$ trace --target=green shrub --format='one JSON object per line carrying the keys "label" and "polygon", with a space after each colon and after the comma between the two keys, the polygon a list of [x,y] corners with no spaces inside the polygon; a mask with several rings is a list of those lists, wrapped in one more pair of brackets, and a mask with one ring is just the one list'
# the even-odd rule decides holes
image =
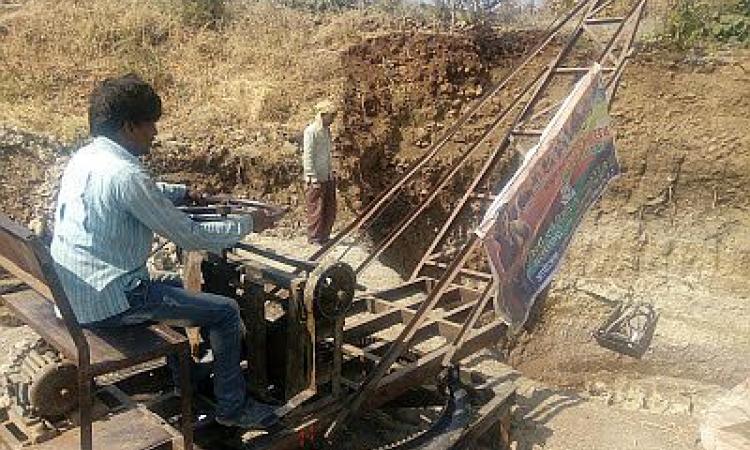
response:
{"label": "green shrub", "polygon": [[676,0],[672,6],[671,11],[666,18],[665,37],[667,41],[680,48],[684,49],[710,42],[718,42],[725,43],[729,42],[750,43],[750,0],[738,0],[734,3],[716,5],[712,2],[696,0]]}
{"label": "green shrub", "polygon": [[712,37],[722,42],[750,42],[750,15],[731,13],[721,15],[713,25],[710,30]]}
{"label": "green shrub", "polygon": [[667,37],[672,43],[681,48],[687,48],[693,46],[707,36],[708,24],[710,22],[708,8],[702,3],[695,0],[679,0],[667,17],[667,22],[666,33]]}

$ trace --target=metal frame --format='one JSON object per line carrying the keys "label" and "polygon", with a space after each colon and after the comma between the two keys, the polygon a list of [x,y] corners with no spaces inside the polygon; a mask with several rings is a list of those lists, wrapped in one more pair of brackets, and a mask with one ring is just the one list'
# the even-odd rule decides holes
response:
{"label": "metal frame", "polygon": [[311,256],[310,260],[319,260],[329,254],[333,248],[353,233],[367,229],[372,224],[372,220],[382,213],[385,209],[409,182],[413,180],[425,166],[437,156],[462,130],[463,126],[482,113],[484,108],[488,108],[492,111],[492,102],[500,94],[515,80],[519,78],[525,68],[529,65],[546,49],[552,44],[561,30],[581,9],[590,0],[581,0],[569,13],[553,26],[545,37],[525,59],[504,79],[471,106],[467,112],[461,116],[411,166],[402,177],[397,180],[392,186],[378,194],[356,219],[350,223],[327,243]]}
{"label": "metal frame", "polygon": [[[602,50],[600,56],[589,62],[614,63],[604,68],[610,88],[610,96],[614,98],[619,80],[628,61],[634,37],[647,1],[624,0],[634,4],[626,17],[597,17],[609,7],[624,1],[582,0],[561,20],[553,26],[548,34],[529,56],[492,90],[479,100],[420,157],[394,185],[380,193],[355,220],[350,223],[329,242],[309,258],[314,262],[332,254],[336,246],[355,233],[366,232],[410,183],[416,180],[424,168],[451,144],[459,145],[465,142],[472,142],[468,148],[460,152],[448,170],[432,188],[429,196],[406,214],[401,219],[358,265],[356,272],[364,271],[371,262],[391,248],[413,223],[423,216],[427,209],[466,166],[471,159],[485,154],[486,163],[448,218],[412,273],[411,279],[424,274],[422,269],[427,265],[439,267],[440,262],[435,259],[442,253],[437,251],[450,229],[456,226],[457,218],[469,201],[479,199],[490,200],[494,198],[489,188],[477,192],[477,186],[488,183],[487,175],[499,170],[508,170],[513,164],[513,153],[506,150],[516,139],[540,137],[542,131],[531,126],[533,121],[554,113],[558,106],[559,101],[538,111],[532,111],[544,97],[551,82],[559,77],[582,76],[589,68],[584,66],[566,67],[560,64],[585,34]],[[567,43],[551,64],[534,72],[546,50],[550,49],[573,19],[581,16]],[[465,124],[482,115],[494,117],[479,138],[470,141],[461,136]],[[593,31],[596,26],[618,25],[616,32],[604,43],[600,42],[600,36]],[[494,103],[515,86],[519,93],[503,103],[509,105],[498,112]],[[617,56],[615,44],[624,37],[626,41]],[[514,111],[523,106],[522,112],[512,119]],[[627,25],[632,25],[632,32],[623,33]],[[533,81],[522,84],[524,75]],[[493,140],[500,140],[500,144],[493,148]]]}
{"label": "metal frame", "polygon": [[[485,162],[414,269],[410,278],[412,282],[431,276],[434,284],[425,300],[409,306],[418,310],[404,318],[405,326],[397,338],[388,344],[385,355],[374,356],[361,349],[363,356],[377,363],[359,386],[358,391],[346,401],[347,406],[339,412],[325,434],[331,440],[351,414],[381,396],[380,387],[387,380],[398,379],[406,370],[393,367],[408,348],[425,335],[424,330],[434,324],[435,308],[449,291],[457,288],[465,277],[480,279],[481,293],[469,303],[471,308],[457,332],[451,332],[451,344],[445,347],[440,363],[446,365],[461,359],[466,342],[479,335],[480,330],[494,326],[506,330],[501,317],[494,317],[488,325],[478,331],[474,327],[486,310],[495,290],[488,270],[478,270],[473,265],[472,257],[480,247],[480,242],[473,232],[463,236],[459,251],[444,247],[448,232],[461,226],[461,214],[466,212],[469,201],[475,199],[485,200],[487,206],[498,190],[478,187],[492,183],[492,177],[512,164],[513,153],[510,147],[516,139],[541,136],[541,131],[534,128],[534,122],[553,114],[569,91],[564,90],[556,96],[551,87],[559,77],[583,75],[588,69],[588,64],[566,65],[566,60],[574,55],[582,36],[591,34],[591,27],[618,25],[596,57],[589,62],[613,62],[614,67],[605,67],[605,77],[612,100],[621,76],[630,56],[633,43],[647,0],[633,1],[629,13],[623,17],[600,16],[617,1],[583,0],[554,28],[540,46],[494,90],[481,100],[414,164],[408,172],[389,189],[383,192],[361,215],[311,258],[315,260],[328,255],[333,247],[355,231],[363,231],[372,220],[380,214],[401,190],[446,144],[479,109],[492,103],[491,99],[501,94],[511,80],[524,70],[533,68],[532,60],[542,52],[574,18],[578,19],[566,42],[552,62],[538,72],[505,109],[491,123],[479,139],[464,151],[438,182],[429,196],[399,222],[357,267],[357,272],[361,271],[393,244],[427,208],[466,165],[475,152],[502,132],[500,144],[494,147],[485,158]],[[376,331],[379,320],[395,315],[392,308],[361,326],[369,332]],[[441,262],[439,258],[448,255],[449,261]],[[508,120],[515,111],[515,119]],[[552,104],[542,105],[544,100]],[[424,270],[429,266],[432,273]]]}
{"label": "metal frame", "polygon": [[[468,145],[434,185],[429,196],[401,219],[359,264],[356,271],[361,272],[374,260],[394,245],[456,177],[471,169],[470,162],[478,160],[483,163],[418,262],[407,282],[390,289],[366,293],[355,300],[343,328],[340,373],[341,392],[337,389],[330,395],[292,399],[284,407],[286,428],[253,440],[253,448],[295,448],[300,443],[300,434],[329,425],[325,435],[332,440],[351,415],[360,409],[377,407],[434,377],[444,368],[496,343],[504,336],[507,329],[501,318],[491,315],[490,303],[496,290],[488,271],[476,266],[475,256],[481,244],[469,228],[452,247],[446,244],[450,233],[465,224],[462,217],[471,201],[478,200],[486,206],[495,198],[499,173],[511,171],[518,156],[510,147],[517,140],[538,138],[541,134],[538,123],[555,112],[562,100],[550,89],[556,79],[584,74],[589,62],[604,62],[611,96],[615,95],[618,84],[627,63],[647,0],[581,0],[562,19],[553,24],[542,42],[501,82],[480,99],[421,156],[394,185],[380,193],[363,212],[307,261],[280,258],[271,252],[261,255],[291,265],[295,272],[280,272],[272,268],[263,269],[264,276],[290,280],[300,273],[313,271],[319,260],[332,254],[336,246],[354,234],[367,231],[402,192],[451,145]],[[90,395],[89,352],[86,340],[74,318],[48,260],[41,259],[43,271],[49,274],[51,292],[75,341],[82,374],[79,381],[82,395]],[[599,50],[595,58],[584,56],[586,62],[573,65],[564,64],[569,56],[575,56],[582,36],[590,37]],[[620,1],[629,1],[634,5],[625,17],[609,17],[602,14]],[[82,412],[82,448],[91,449],[90,413]],[[479,137],[469,137],[466,125],[483,117],[492,117]],[[435,337],[443,338],[446,344],[421,353],[418,346]],[[596,27],[616,26],[616,30],[603,44]],[[497,398],[493,407],[505,411],[512,392]],[[482,416],[473,431],[488,428],[487,416]],[[398,336],[377,336],[398,325]],[[263,249],[246,246],[245,250],[264,254]],[[567,33],[568,37],[559,49],[560,38]],[[416,292],[422,294],[421,298],[407,299]],[[193,441],[185,434],[186,446]],[[299,289],[293,284],[283,289]],[[477,219],[481,213],[474,211],[473,218]],[[549,52],[557,52],[550,61]]]}

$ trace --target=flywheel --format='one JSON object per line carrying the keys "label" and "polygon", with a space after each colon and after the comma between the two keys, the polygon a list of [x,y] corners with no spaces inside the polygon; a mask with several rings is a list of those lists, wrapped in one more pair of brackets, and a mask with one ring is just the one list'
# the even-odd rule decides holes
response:
{"label": "flywheel", "polygon": [[40,338],[16,347],[4,377],[4,382],[6,394],[10,401],[25,416],[30,417],[57,418],[66,414],[78,407],[77,368],[73,363],[64,359],[48,344]]}

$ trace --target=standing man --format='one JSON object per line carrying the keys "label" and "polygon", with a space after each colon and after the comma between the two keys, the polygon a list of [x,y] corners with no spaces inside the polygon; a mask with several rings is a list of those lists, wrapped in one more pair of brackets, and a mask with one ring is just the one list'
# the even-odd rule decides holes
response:
{"label": "standing man", "polygon": [[138,158],[149,153],[153,140],[157,133],[156,124],[161,115],[161,100],[152,87],[134,74],[105,80],[90,94],[88,115],[92,142],[78,150],[71,158],[63,173],[55,216],[56,221],[51,251],[59,277],[77,319],[85,327],[119,327],[155,321],[182,327],[203,327],[208,333],[214,357],[214,389],[217,401],[216,421],[222,425],[252,428],[269,426],[276,419],[270,406],[246,399],[245,380],[240,367],[241,325],[238,305],[233,299],[207,293],[189,293],[178,284],[151,280],[145,267],[155,232],[186,250],[205,250],[217,253],[233,245],[250,232],[272,226],[272,219],[261,210],[254,211],[250,216],[234,217],[218,222],[194,222],[173,205],[193,196],[183,185],[155,183],[147,174]]}
{"label": "standing man", "polygon": [[306,189],[305,196],[306,202],[308,242],[320,245],[328,243],[336,214],[336,188],[332,170],[331,154],[332,146],[330,127],[336,115],[336,106],[330,101],[326,100],[318,103],[315,107],[316,117],[304,130],[303,145],[303,164]]}

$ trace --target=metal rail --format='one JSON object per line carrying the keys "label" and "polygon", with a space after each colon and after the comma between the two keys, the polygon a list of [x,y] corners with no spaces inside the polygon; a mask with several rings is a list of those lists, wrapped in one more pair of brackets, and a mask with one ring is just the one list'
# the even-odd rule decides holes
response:
{"label": "metal rail", "polygon": [[324,246],[323,246],[310,257],[311,260],[318,260],[325,256],[337,245],[354,232],[363,229],[369,221],[383,212],[384,208],[405,185],[416,176],[420,169],[435,157],[458,131],[486,105],[507,87],[510,82],[516,78],[526,66],[554,41],[559,31],[567,24],[571,17],[575,16],[590,0],[580,0],[559,23],[553,25],[548,33],[542,41],[511,73],[484,96],[471,106],[468,112],[463,115],[432,145],[416,160],[403,176],[389,188],[378,194],[356,219],[350,223]]}
{"label": "metal rail", "polygon": [[[524,90],[472,147],[462,154],[457,165],[440,180],[431,195],[411,213],[404,217],[357,269],[362,270],[395,241],[404,231],[459,171],[471,155],[487,138],[512,110],[521,109],[505,133],[502,141],[491,153],[435,238],[421,258],[411,277],[412,281],[418,277],[427,263],[434,259],[436,249],[442,244],[448,232],[458,224],[458,218],[470,199],[482,196],[490,201],[494,196],[492,192],[476,191],[479,185],[487,182],[500,161],[508,155],[508,148],[515,137],[539,137],[542,131],[529,129],[532,121],[556,110],[560,100],[535,113],[534,109],[546,97],[555,97],[549,89],[554,77],[584,74],[588,64],[579,62],[576,67],[565,67],[563,63],[572,53],[587,27],[617,25],[616,31],[610,36],[600,54],[588,61],[602,63],[608,58],[616,62],[616,67],[608,67],[605,72],[609,75],[608,86],[614,92],[630,53],[635,35],[647,0],[636,1],[625,17],[598,17],[617,1],[586,0],[579,3],[553,30],[541,46],[510,75],[515,76],[540,53],[543,47],[554,40],[560,30],[575,17],[580,15],[564,46],[550,64],[525,86]],[[387,374],[412,341],[448,289],[463,272],[472,268],[466,266],[471,256],[481,245],[475,233],[469,233],[459,251],[445,267],[426,298],[398,336],[387,348],[387,352],[379,358],[376,366],[367,375],[357,392],[345,401],[346,407],[339,411],[326,433],[326,438],[333,438],[352,414],[368,401],[384,379],[398,373]],[[492,283],[487,282],[480,297],[472,304],[471,311],[450,345],[442,355],[441,364],[455,362],[463,341],[473,335],[475,326],[491,298]],[[415,168],[382,195],[356,220],[337,236],[332,245],[376,215],[384,204],[423,166],[432,158],[447,140],[443,139],[415,164]],[[457,123],[464,124],[476,111],[478,105]],[[622,44],[620,56],[613,54],[618,43]],[[330,247],[321,249],[315,257],[325,254]],[[493,324],[500,324],[501,318],[495,317]],[[629,25],[633,25],[630,33],[624,33]],[[453,127],[449,135],[453,135],[457,130]],[[585,14],[579,14],[585,6]],[[489,96],[482,99],[481,106]],[[450,254],[447,250],[439,254]],[[531,91],[530,97],[523,99]],[[508,85],[504,81],[500,86]]]}
{"label": "metal rail", "polygon": [[[412,273],[411,279],[418,277],[434,252],[443,242],[446,235],[456,225],[457,219],[472,197],[484,193],[476,192],[476,186],[485,181],[492,168],[497,165],[499,155],[506,151],[514,132],[512,128],[506,136],[499,148],[487,162],[472,183],[466,193],[454,208],[449,217],[444,224]],[[622,57],[617,59],[618,63],[614,70],[609,73],[608,85],[611,93],[615,92],[617,84],[627,62],[629,52],[632,47],[633,40],[644,11],[646,0],[640,0],[634,4],[627,16],[618,27],[616,31],[607,43],[607,51],[602,51],[596,61],[601,64],[611,53],[616,42],[623,37],[623,33],[626,23],[633,22],[633,29],[626,37],[626,42]],[[540,99],[544,92],[544,88],[548,86],[554,77],[560,74],[554,69],[559,68],[559,63],[570,51],[582,34],[583,26],[579,25],[573,37],[556,59],[555,64],[549,68],[547,75],[521,113],[514,129],[521,127],[533,119],[533,117],[528,117],[534,106]],[[589,13],[585,19],[592,18]],[[610,102],[615,98],[610,95]]]}

